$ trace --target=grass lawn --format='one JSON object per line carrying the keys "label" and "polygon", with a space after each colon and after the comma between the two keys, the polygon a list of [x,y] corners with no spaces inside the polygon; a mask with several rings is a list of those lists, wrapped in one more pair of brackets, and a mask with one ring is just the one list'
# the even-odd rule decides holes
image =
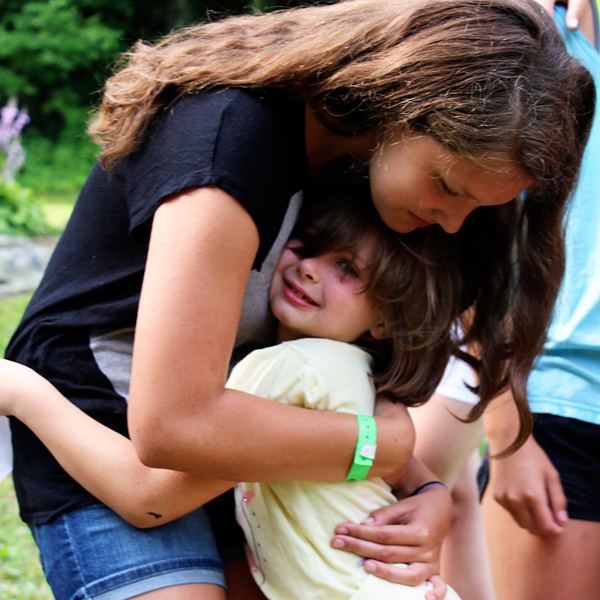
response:
{"label": "grass lawn", "polygon": [[52,230],[61,230],[63,225],[68,219],[71,213],[73,207],[72,204],[64,202],[59,203],[55,202],[53,203],[44,203],[43,208],[48,224]]}
{"label": "grass lawn", "polygon": [[49,226],[55,231],[62,231],[71,214],[77,193],[75,190],[73,193],[45,194],[44,197],[45,201],[43,205],[43,209]]}
{"label": "grass lawn", "polygon": [[0,599],[5,600],[52,600],[53,596],[46,582],[37,557],[38,553],[28,528],[20,519],[18,515],[18,508],[10,476],[0,484]]}

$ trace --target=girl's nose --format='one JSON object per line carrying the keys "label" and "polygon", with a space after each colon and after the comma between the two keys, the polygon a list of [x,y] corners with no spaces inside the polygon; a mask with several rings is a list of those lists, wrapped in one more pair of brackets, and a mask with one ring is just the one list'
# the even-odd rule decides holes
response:
{"label": "girl's nose", "polygon": [[318,260],[313,257],[309,258],[303,258],[298,264],[298,269],[302,278],[308,279],[310,281],[315,282],[319,280],[319,275]]}
{"label": "girl's nose", "polygon": [[452,234],[459,231],[468,215],[473,211],[475,207],[466,205],[466,206],[455,207],[445,210],[441,210],[435,215],[436,221],[447,233]]}

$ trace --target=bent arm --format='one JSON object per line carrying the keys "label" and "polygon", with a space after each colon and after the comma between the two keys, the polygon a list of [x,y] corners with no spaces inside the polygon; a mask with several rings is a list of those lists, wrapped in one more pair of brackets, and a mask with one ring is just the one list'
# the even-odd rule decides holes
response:
{"label": "bent arm", "polygon": [[[490,460],[490,480],[486,492],[497,502],[511,514],[517,524],[534,535],[560,535],[564,530],[564,526],[568,518],[566,511],[567,504],[558,473],[544,451],[531,434],[525,444],[514,453],[506,458]],[[494,401],[484,414],[484,421],[491,457],[506,449],[516,436],[518,428],[518,415],[510,392],[506,392]]]}
{"label": "bent arm", "polygon": [[204,479],[183,473],[146,467],[140,462],[131,442],[127,438],[99,423],[68,401],[53,385],[29,368],[0,358],[0,414],[11,414],[28,426],[46,446],[65,470],[89,492],[134,526],[144,528],[160,525],[184,515],[233,487],[234,482]]}
{"label": "bent arm", "polygon": [[[353,415],[319,412],[283,405],[225,388],[227,369],[233,347],[247,281],[259,244],[258,231],[249,214],[233,197],[216,187],[191,189],[165,201],[155,214],[136,330],[129,411],[130,432],[135,447],[144,464],[235,481],[302,480],[343,481],[352,462],[358,431],[356,419]],[[398,456],[402,456],[404,427],[392,419],[380,418],[378,422],[378,451],[372,475],[385,475],[395,470]]]}

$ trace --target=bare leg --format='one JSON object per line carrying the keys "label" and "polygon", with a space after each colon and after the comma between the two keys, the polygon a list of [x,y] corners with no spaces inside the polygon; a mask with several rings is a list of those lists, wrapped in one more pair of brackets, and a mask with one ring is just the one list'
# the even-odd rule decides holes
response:
{"label": "bare leg", "polygon": [[454,515],[449,532],[442,546],[441,573],[443,579],[456,590],[463,600],[494,600],[495,598],[485,537],[476,476],[480,462],[479,453],[475,451],[458,478],[452,490]]}
{"label": "bare leg", "polygon": [[230,564],[225,567],[225,577],[227,585],[227,594],[222,586],[207,584],[192,584],[173,586],[164,588],[136,596],[134,600],[267,600],[253,579],[246,561],[242,560]]}
{"label": "bare leg", "polygon": [[415,455],[451,489],[467,462],[478,446],[483,436],[483,427],[480,421],[466,424],[458,420],[454,415],[463,418],[467,416],[471,406],[463,402],[442,396],[435,393],[428,402],[422,406],[414,408],[409,411],[416,430],[416,436]]}
{"label": "bare leg", "polygon": [[481,512],[475,478],[478,446],[484,433],[481,422],[466,424],[456,419],[454,415],[465,418],[470,408],[468,404],[435,394],[424,406],[409,410],[416,429],[415,455],[429,468],[452,490],[454,503],[454,516],[448,536],[442,548],[441,574],[444,580],[454,588],[464,600],[494,600],[493,590],[481,518]]}
{"label": "bare leg", "polygon": [[166,587],[136,596],[136,600],[226,600],[224,588],[218,585],[210,584],[188,584]]}
{"label": "bare leg", "polygon": [[571,519],[567,524],[565,533],[557,536],[536,537],[518,526],[507,511],[502,508],[489,494],[485,494],[483,502],[484,525],[488,542],[494,583],[498,600],[597,600],[600,594],[598,572],[600,564],[600,522],[591,522]]}

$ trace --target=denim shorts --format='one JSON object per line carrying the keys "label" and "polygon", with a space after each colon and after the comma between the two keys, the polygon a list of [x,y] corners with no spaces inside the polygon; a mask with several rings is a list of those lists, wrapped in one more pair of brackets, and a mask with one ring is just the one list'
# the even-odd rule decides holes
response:
{"label": "denim shorts", "polygon": [[151,529],[138,529],[129,525],[105,505],[94,505],[68,512],[47,524],[30,526],[40,552],[40,558],[46,577],[57,600],[125,600],[149,591],[180,584],[205,583],[225,586],[222,562],[219,556],[208,518],[201,508],[173,522]]}

